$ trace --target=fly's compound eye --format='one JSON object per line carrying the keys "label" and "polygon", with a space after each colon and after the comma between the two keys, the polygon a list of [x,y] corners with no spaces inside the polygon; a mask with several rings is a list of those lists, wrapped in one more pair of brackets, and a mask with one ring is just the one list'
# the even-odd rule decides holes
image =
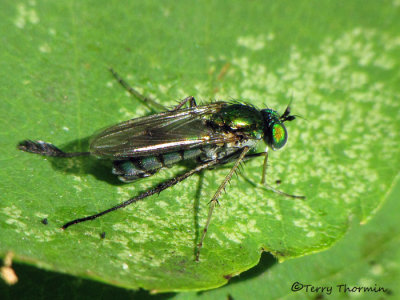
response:
{"label": "fly's compound eye", "polygon": [[271,145],[274,150],[280,149],[281,148],[286,144],[288,136],[287,131],[284,125],[279,123],[273,125],[272,130]]}

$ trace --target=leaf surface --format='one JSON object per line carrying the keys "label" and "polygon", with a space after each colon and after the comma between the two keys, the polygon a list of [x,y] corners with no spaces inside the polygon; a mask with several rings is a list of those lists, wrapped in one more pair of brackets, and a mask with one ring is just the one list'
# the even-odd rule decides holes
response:
{"label": "leaf surface", "polygon": [[[51,270],[134,289],[141,287],[155,292],[210,289],[225,284],[229,278],[256,265],[263,250],[270,252],[282,261],[327,249],[344,235],[352,218],[364,224],[373,217],[386,198],[400,165],[399,64],[400,45],[398,9],[396,1],[378,5],[373,1],[354,1],[338,8],[336,2],[270,2],[243,4],[239,2],[178,2],[138,1],[118,6],[107,1],[58,1],[22,2],[3,1],[0,12],[2,26],[9,29],[3,36],[4,46],[0,53],[1,68],[0,85],[2,119],[0,136],[1,152],[0,253],[14,252],[16,260]],[[86,151],[89,137],[97,130],[121,121],[151,113],[150,109],[128,96],[107,71],[111,65],[137,89],[168,106],[191,94],[200,102],[235,99],[261,107],[271,107],[282,113],[292,98],[292,112],[302,117],[288,123],[289,141],[285,148],[270,154],[267,180],[272,187],[293,194],[306,195],[306,200],[293,200],[273,193],[259,184],[263,159],[254,159],[246,163],[240,175],[232,180],[215,211],[199,263],[194,262],[194,251],[206,219],[209,200],[230,169],[218,168],[190,178],[165,192],[91,222],[81,224],[64,231],[59,229],[65,222],[104,210],[190,168],[183,164],[163,171],[151,178],[124,185],[112,176],[109,162],[89,158],[77,158],[65,160],[49,159],[16,151],[16,144],[23,139],[46,140],[67,151]],[[40,222],[43,218],[49,219],[47,227]]]}

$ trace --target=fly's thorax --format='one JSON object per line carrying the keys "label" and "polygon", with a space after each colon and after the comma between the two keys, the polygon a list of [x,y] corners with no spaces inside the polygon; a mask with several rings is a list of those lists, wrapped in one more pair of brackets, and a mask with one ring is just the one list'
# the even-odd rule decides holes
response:
{"label": "fly's thorax", "polygon": [[212,117],[211,121],[219,127],[226,131],[244,134],[247,137],[253,139],[261,139],[263,135],[263,120],[261,112],[255,108],[249,105],[241,104],[232,104],[224,107],[217,113]]}
{"label": "fly's thorax", "polygon": [[274,150],[281,149],[286,143],[288,138],[288,134],[286,128],[280,118],[279,114],[275,111],[271,109],[265,109],[261,110],[264,121],[264,142]]}

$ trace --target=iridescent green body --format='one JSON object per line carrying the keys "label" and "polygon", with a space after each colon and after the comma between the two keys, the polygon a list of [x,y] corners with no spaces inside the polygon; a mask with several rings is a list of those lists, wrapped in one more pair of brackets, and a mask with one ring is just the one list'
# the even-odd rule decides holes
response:
{"label": "iridescent green body", "polygon": [[[185,141],[195,141],[199,139],[199,132],[193,132],[192,136],[189,131],[187,136],[182,141],[182,147],[174,151],[163,151],[163,148],[158,148],[153,155],[146,155],[134,154],[122,159],[115,160],[113,163],[113,173],[119,177],[123,182],[128,182],[153,175],[159,170],[165,167],[170,167],[177,163],[186,160],[195,160],[199,163],[204,163],[216,159],[222,159],[228,157],[244,147],[254,148],[259,141],[264,138],[273,149],[281,148],[286,141],[287,137],[286,130],[275,111],[269,109],[263,110],[259,110],[250,105],[237,103],[233,104],[222,102],[213,103],[214,107],[212,114],[205,114],[197,118],[197,126],[201,128],[203,143],[190,147],[185,147]],[[91,146],[92,151],[95,152],[101,148],[104,152],[104,142],[100,142],[105,136],[108,143],[110,139],[108,130],[93,139]],[[149,140],[154,139],[155,130],[151,128],[145,128],[139,139],[146,135]],[[219,143],[207,143],[208,138],[218,136],[221,142]],[[147,150],[152,150],[152,147],[158,147],[158,143],[152,143]],[[190,112],[194,110],[193,108],[183,109]],[[115,127],[121,126],[124,127],[124,123]],[[195,108],[201,110],[201,106]],[[166,117],[161,115],[160,118]],[[162,141],[165,143],[167,139]]]}

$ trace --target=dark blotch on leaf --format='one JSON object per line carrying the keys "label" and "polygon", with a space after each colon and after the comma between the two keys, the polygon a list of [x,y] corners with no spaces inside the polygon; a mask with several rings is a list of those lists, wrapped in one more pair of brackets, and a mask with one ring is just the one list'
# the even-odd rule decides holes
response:
{"label": "dark blotch on leaf", "polygon": [[226,275],[223,276],[223,277],[228,280],[230,280],[232,277],[232,275],[230,274]]}

